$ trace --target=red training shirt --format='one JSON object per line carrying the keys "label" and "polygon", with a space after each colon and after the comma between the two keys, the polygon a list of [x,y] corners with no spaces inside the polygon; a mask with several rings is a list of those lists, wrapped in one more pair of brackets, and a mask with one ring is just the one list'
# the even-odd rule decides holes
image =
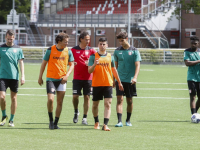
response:
{"label": "red training shirt", "polygon": [[73,54],[74,58],[74,62],[76,62],[77,63],[74,68],[74,75],[73,79],[82,80],[92,80],[92,75],[93,77],[92,72],[90,75],[88,72],[88,66],[86,66],[85,61],[88,61],[90,56],[91,55],[96,53],[96,51],[91,47],[87,46],[85,49],[82,49],[78,46],[76,46],[71,49],[71,50]]}

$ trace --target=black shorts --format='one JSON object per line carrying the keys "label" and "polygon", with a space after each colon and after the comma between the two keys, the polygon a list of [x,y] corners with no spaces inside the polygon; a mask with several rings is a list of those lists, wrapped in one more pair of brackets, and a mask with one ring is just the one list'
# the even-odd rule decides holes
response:
{"label": "black shorts", "polygon": [[19,84],[18,80],[10,79],[0,79],[0,91],[5,91],[5,93],[8,87],[9,87],[11,91],[17,93],[18,92],[18,88]]}
{"label": "black shorts", "polygon": [[188,81],[187,80],[188,85],[189,93],[191,96],[195,96],[197,93],[198,97],[200,94],[200,82]]}
{"label": "black shorts", "polygon": [[83,87],[83,95],[92,95],[92,85],[91,87],[92,83],[92,80],[78,80],[74,79],[73,82],[73,95],[82,95],[81,91]]}
{"label": "black shorts", "polygon": [[56,92],[58,88],[61,83],[61,81],[46,81],[46,85],[47,95],[48,93],[55,94],[55,90]]}
{"label": "black shorts", "polygon": [[112,86],[103,86],[99,87],[93,87],[93,99],[92,100],[94,101],[103,100],[103,96],[105,98],[112,98],[112,92],[113,94]]}
{"label": "black shorts", "polygon": [[116,94],[117,96],[121,96],[122,95],[127,97],[128,98],[132,98],[133,96],[137,96],[136,88],[136,84],[132,84],[131,86],[131,83],[123,82],[122,83],[124,90],[125,91],[120,91],[119,88],[117,80],[115,83],[116,85]]}

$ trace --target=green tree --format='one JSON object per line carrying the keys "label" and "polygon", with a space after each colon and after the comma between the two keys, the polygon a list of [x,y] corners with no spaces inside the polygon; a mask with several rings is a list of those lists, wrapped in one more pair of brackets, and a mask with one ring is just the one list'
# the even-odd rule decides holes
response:
{"label": "green tree", "polygon": [[[7,20],[7,16],[10,12],[13,7],[13,0],[0,0],[0,24],[6,24]],[[22,13],[26,14],[26,15],[29,19],[30,15],[30,10],[31,4],[31,0],[15,0],[15,9],[17,12],[18,13]],[[40,12],[43,12],[43,8],[44,0],[40,0]]]}
{"label": "green tree", "polygon": [[[173,15],[177,17],[177,19],[180,19],[180,11],[185,10],[183,11],[190,12],[188,11],[193,10],[196,15],[200,14],[200,0],[170,0],[173,2],[177,2],[175,3],[179,4],[179,7],[178,5],[172,14]],[[158,0],[161,2],[164,4],[165,3],[169,1],[167,0]]]}

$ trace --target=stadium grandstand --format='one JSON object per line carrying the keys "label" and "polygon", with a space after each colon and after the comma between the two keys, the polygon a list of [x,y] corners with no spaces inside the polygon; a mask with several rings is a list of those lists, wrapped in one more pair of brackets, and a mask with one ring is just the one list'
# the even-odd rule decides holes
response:
{"label": "stadium grandstand", "polygon": [[[15,12],[8,14],[7,25],[12,24],[12,19],[9,19],[9,16],[15,15],[16,20],[15,23],[15,29],[18,29],[20,35],[17,40],[19,45],[36,46],[49,46],[54,44],[55,38],[59,32],[67,32],[70,36],[69,48],[76,45],[78,37],[81,31],[86,30],[91,34],[91,46],[96,47],[98,42],[97,42],[100,37],[107,36],[109,43],[109,47],[115,47],[119,46],[115,36],[121,31],[127,31],[130,26],[129,38],[132,45],[139,48],[184,48],[189,46],[188,37],[195,35],[199,31],[198,24],[194,22],[197,17],[192,13],[192,9],[189,13],[183,12],[185,11],[180,12],[181,16],[185,20],[179,20],[174,16],[172,14],[176,7],[179,7],[178,0],[168,0],[163,3],[158,0],[44,0],[44,10],[41,14],[39,10],[33,11],[36,13],[31,13],[30,19],[23,14]],[[37,9],[35,4],[40,2],[37,0],[32,0],[32,9]],[[0,32],[2,38],[4,35],[4,28]],[[130,5],[130,16],[129,13],[129,5]],[[4,41],[0,41],[1,44]]]}

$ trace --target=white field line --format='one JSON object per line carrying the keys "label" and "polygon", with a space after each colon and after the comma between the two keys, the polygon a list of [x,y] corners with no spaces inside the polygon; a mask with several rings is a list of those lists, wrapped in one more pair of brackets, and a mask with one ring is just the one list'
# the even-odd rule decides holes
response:
{"label": "white field line", "polygon": [[[189,99],[187,98],[181,98],[167,97],[133,97],[133,99]],[[45,97],[48,95],[34,94],[16,94],[19,96],[36,96],[41,97],[45,96]],[[65,95],[65,97],[72,97],[72,95]],[[9,95],[11,94],[7,94],[5,95]],[[114,98],[117,96],[113,96]],[[82,97],[84,96],[79,96]]]}
{"label": "white field line", "polygon": [[[185,85],[188,83],[166,83],[152,82],[136,82],[139,84],[162,84],[160,85],[164,84],[177,85]],[[36,80],[25,80],[28,82],[39,82]],[[66,81],[69,82],[73,82],[71,81]]]}
{"label": "white field line", "polygon": [[[180,89],[166,88],[136,88],[139,90],[179,90],[177,91],[185,90],[189,90],[187,89]],[[18,89],[26,90],[33,89],[38,90],[45,89],[47,88],[20,88]],[[68,89],[73,89],[71,88],[65,88]],[[114,88],[113,88],[114,90],[116,89]]]}

